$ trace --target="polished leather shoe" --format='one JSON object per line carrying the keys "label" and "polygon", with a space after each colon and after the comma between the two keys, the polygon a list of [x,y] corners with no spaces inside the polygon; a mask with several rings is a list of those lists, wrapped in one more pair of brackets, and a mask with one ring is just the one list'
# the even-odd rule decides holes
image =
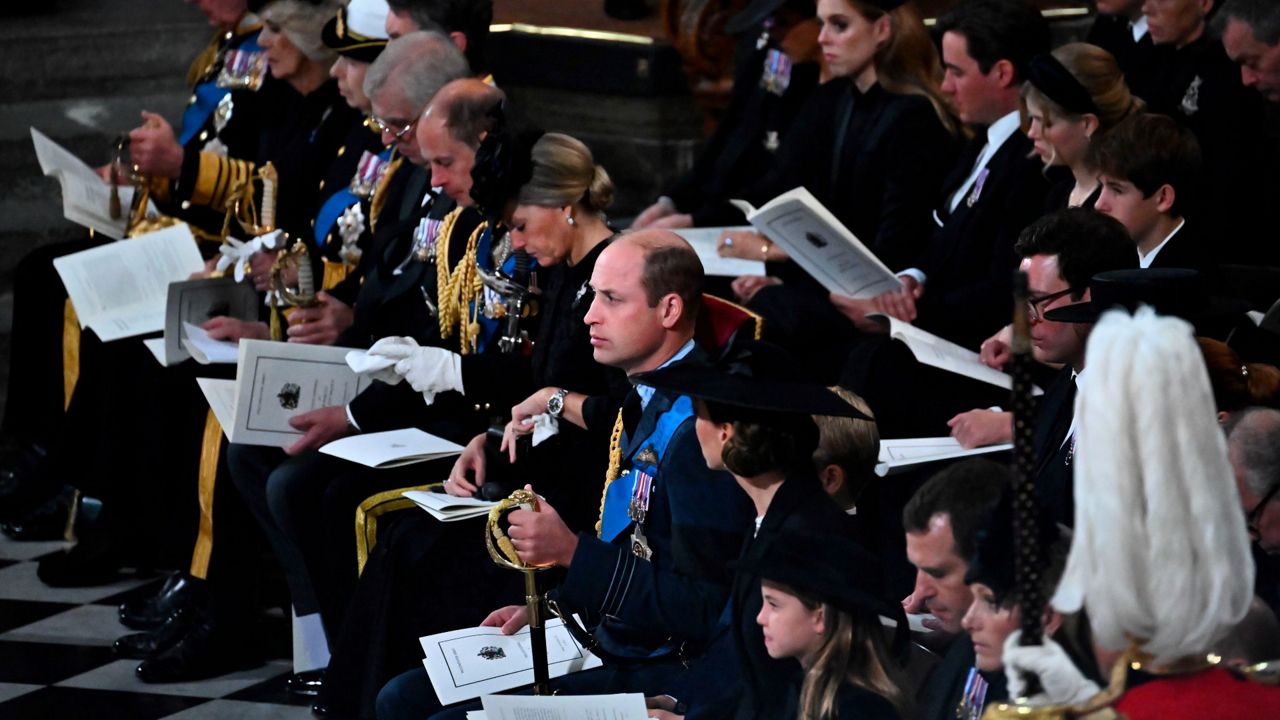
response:
{"label": "polished leather shoe", "polygon": [[320,717],[328,717],[330,714],[330,709],[327,703],[323,701],[318,701],[312,704],[310,709],[313,716]]}
{"label": "polished leather shoe", "polygon": [[306,696],[318,696],[322,690],[325,669],[318,669],[291,674],[286,681],[286,689],[292,694]]}
{"label": "polished leather shoe", "polygon": [[156,629],[149,631],[124,635],[113,642],[113,651],[116,657],[130,659],[145,659],[171,647],[184,637],[195,621],[202,619],[197,609],[192,606],[176,610]]}
{"label": "polished leather shoe", "polygon": [[0,524],[0,531],[15,541],[53,541],[62,539],[65,535],[70,505],[70,499],[63,493],[47,500],[20,518]]}
{"label": "polished leather shoe", "polygon": [[207,614],[201,614],[200,618],[190,626],[180,639],[170,647],[143,661],[136,669],[136,675],[144,683],[169,683],[202,680],[253,667],[261,664],[250,644],[243,640],[244,632],[239,632]]}
{"label": "polished leather shoe", "polygon": [[122,603],[119,607],[120,622],[127,627],[138,630],[151,630],[161,627],[175,611],[198,603],[206,597],[205,581],[180,572],[170,576],[155,595]]}
{"label": "polished leather shoe", "polygon": [[70,549],[41,559],[37,567],[37,575],[41,581],[52,587],[89,587],[109,584],[119,578],[121,565],[119,559],[108,547],[104,547],[103,543],[82,541]]}

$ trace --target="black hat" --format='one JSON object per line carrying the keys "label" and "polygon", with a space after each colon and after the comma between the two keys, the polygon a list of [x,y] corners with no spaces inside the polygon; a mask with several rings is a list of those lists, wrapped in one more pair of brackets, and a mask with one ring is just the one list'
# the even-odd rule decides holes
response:
{"label": "black hat", "polygon": [[[1003,603],[1015,588],[1015,555],[1017,548],[1014,529],[1013,488],[1006,486],[1003,490],[1000,500],[986,525],[978,529],[974,554],[970,559],[964,579],[965,584],[980,583],[990,588],[997,603]],[[1046,517],[1040,505],[1036,502],[1033,517],[1028,519],[1036,524],[1041,559],[1046,559],[1046,564],[1061,536],[1061,529]]]}
{"label": "black hat", "polygon": [[344,57],[361,62],[372,63],[389,41],[385,29],[385,22],[388,12],[388,6],[385,0],[352,0],[349,6],[339,8],[335,17],[329,20],[322,30],[322,41],[326,47]]}
{"label": "black hat", "polygon": [[1230,298],[1211,297],[1201,274],[1195,270],[1175,268],[1150,268],[1106,271],[1095,275],[1090,282],[1090,300],[1048,310],[1044,315],[1045,319],[1053,322],[1094,323],[1107,310],[1118,307],[1133,311],[1141,305],[1151,305],[1158,314],[1179,317],[1190,322],[1200,328],[1231,320],[1248,310],[1247,304]]}
{"label": "black hat", "polygon": [[518,129],[507,121],[506,100],[497,102],[488,112],[491,125],[476,151],[471,174],[473,182],[470,194],[480,212],[490,218],[500,218],[508,203],[517,199],[520,189],[532,179],[534,168],[532,157],[533,147],[544,133],[541,129],[532,128]]}
{"label": "black hat", "polygon": [[684,363],[635,376],[634,383],[735,407],[764,412],[848,417],[872,420],[827,388],[800,377],[795,373],[799,363],[794,357],[778,346],[765,342],[752,340],[730,345],[721,357],[711,365]]}
{"label": "black hat", "polygon": [[734,565],[741,571],[754,573],[762,579],[780,584],[829,604],[856,617],[877,621],[880,616],[896,621],[895,648],[905,642],[908,627],[902,604],[887,591],[879,563],[873,554],[851,539],[834,535],[819,535],[801,532],[783,532],[765,545],[762,552],[750,554]]}

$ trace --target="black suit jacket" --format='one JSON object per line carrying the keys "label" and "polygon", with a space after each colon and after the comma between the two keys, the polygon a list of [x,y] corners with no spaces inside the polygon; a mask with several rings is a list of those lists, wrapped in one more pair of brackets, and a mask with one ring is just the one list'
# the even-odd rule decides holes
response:
{"label": "black suit jacket", "polygon": [[1086,41],[1110,52],[1116,60],[1131,91],[1142,96],[1142,91],[1149,86],[1151,77],[1156,69],[1154,65],[1155,47],[1149,34],[1144,34],[1140,40],[1134,42],[1130,21],[1122,16],[1099,14],[1090,29]]}
{"label": "black suit jacket", "polygon": [[974,203],[962,199],[952,214],[946,206],[948,198],[970,173],[986,137],[978,137],[962,156],[945,186],[936,216],[943,222],[934,232],[920,266],[928,276],[926,290],[919,302],[916,326],[967,347],[974,347],[1009,322],[1013,271],[1018,263],[1013,247],[1021,231],[1042,214],[1049,183],[1042,172],[1040,160],[1031,155],[1032,142],[1018,131],[1001,146],[987,164],[988,175]]}
{"label": "black suit jacket", "polygon": [[1184,268],[1199,271],[1212,288],[1218,284],[1217,266],[1205,240],[1194,223],[1187,221],[1168,241],[1155,257],[1149,267],[1154,268]]}
{"label": "black suit jacket", "polygon": [[940,122],[931,104],[923,97],[890,93],[877,84],[861,94],[848,79],[837,79],[824,84],[813,93],[779,153],[777,170],[744,190],[742,196],[757,207],[802,184],[890,268],[916,264],[932,229],[929,220],[930,207],[955,156],[956,142]]}
{"label": "black suit jacket", "polygon": [[1046,390],[1038,408],[1034,445],[1036,457],[1035,478],[1037,493],[1049,519],[1068,526],[1073,525],[1073,489],[1072,478],[1074,457],[1074,441],[1065,441],[1073,418],[1075,391],[1071,368],[1063,368]]}

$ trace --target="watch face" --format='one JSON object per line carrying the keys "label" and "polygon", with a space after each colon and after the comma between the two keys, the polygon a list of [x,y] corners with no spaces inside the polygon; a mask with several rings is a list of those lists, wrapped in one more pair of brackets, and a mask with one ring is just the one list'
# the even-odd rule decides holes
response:
{"label": "watch face", "polygon": [[564,393],[558,392],[547,401],[547,412],[553,416],[558,416],[562,413],[564,400]]}

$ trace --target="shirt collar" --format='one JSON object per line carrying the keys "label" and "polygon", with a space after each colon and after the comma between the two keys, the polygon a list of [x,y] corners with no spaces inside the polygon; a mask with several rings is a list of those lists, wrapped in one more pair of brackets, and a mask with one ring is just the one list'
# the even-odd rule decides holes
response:
{"label": "shirt collar", "polygon": [[[684,358],[691,352],[694,347],[694,341],[690,339],[672,356],[656,369],[662,369]],[[641,400],[641,407],[645,408],[656,392],[656,389],[646,385],[637,383],[635,389]]]}
{"label": "shirt collar", "polygon": [[1148,269],[1162,248],[1185,226],[1185,218],[1168,234],[1164,240],[1145,255],[1140,254],[1140,269]]}
{"label": "shirt collar", "polygon": [[1138,20],[1129,23],[1129,28],[1135,43],[1140,41],[1148,32],[1148,20],[1145,15],[1141,15]]}
{"label": "shirt collar", "polygon": [[987,137],[988,145],[993,151],[1001,146],[1020,129],[1020,112],[1016,110],[1007,114],[996,121],[987,129]]}

